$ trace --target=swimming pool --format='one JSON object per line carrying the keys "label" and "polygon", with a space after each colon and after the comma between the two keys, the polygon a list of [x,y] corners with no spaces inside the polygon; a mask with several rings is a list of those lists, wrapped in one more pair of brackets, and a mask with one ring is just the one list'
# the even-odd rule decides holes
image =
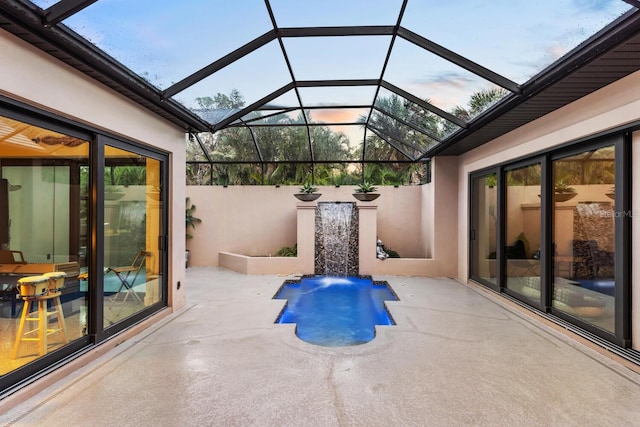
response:
{"label": "swimming pool", "polygon": [[286,281],[273,298],[289,300],[275,323],[296,323],[296,335],[302,340],[316,345],[333,347],[363,344],[372,340],[375,336],[375,325],[394,325],[395,323],[386,308],[384,301],[399,300],[389,285],[384,282],[373,282],[370,278],[360,277],[341,277],[316,276],[303,278],[299,281]]}

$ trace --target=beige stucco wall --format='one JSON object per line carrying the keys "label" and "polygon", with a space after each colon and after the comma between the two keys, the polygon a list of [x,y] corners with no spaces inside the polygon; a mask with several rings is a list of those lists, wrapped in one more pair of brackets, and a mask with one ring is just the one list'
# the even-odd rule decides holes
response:
{"label": "beige stucco wall", "polygon": [[458,242],[456,238],[458,233],[458,219],[459,215],[458,202],[458,159],[454,157],[442,156],[433,159],[432,170],[433,202],[433,207],[429,213],[433,215],[432,248],[432,257],[439,261],[438,265],[442,270],[440,276],[455,277],[458,266]]}
{"label": "beige stucco wall", "polygon": [[433,248],[434,242],[432,238],[434,231],[434,223],[433,216],[428,214],[433,211],[434,203],[434,183],[430,183],[422,186],[421,216],[422,236],[421,236],[424,242],[424,247],[425,257],[429,258],[433,257]]}
{"label": "beige stucco wall", "polygon": [[[458,188],[458,201],[459,207],[458,232],[458,277],[463,280],[468,279],[468,218],[469,214],[468,197],[468,176],[472,172],[520,157],[528,155],[640,120],[640,71],[627,77],[507,134],[459,157]],[[640,349],[640,273],[636,267],[633,274],[632,287],[632,314],[634,348]],[[634,232],[632,265],[640,265],[640,242],[637,229],[640,225],[635,215],[631,220]],[[640,185],[638,173],[634,173],[633,212],[640,212],[640,205],[637,201],[640,195]],[[640,165],[640,157],[634,149],[633,165]],[[640,138],[636,132],[634,136],[633,148],[640,146]]]}
{"label": "beige stucco wall", "polygon": [[0,69],[0,93],[9,97],[82,123],[120,135],[127,139],[158,148],[170,153],[170,165],[171,175],[168,183],[172,193],[166,206],[170,216],[169,234],[172,239],[170,258],[170,305],[175,309],[184,306],[186,302],[184,288],[177,290],[177,281],[184,282],[184,222],[185,168],[184,131],[178,128],[93,80],[4,31],[0,31],[0,50],[2,58]]}
{"label": "beige stucco wall", "polygon": [[[195,216],[203,219],[188,242],[192,266],[217,266],[219,252],[230,252],[253,256],[273,256],[282,246],[291,246],[297,242],[297,208],[300,203],[292,194],[298,192],[299,186],[230,186],[226,188],[219,186],[187,186],[187,194],[196,206]],[[377,234],[386,246],[399,252],[403,258],[425,258],[425,248],[422,214],[422,186],[383,187],[378,189],[381,196],[374,203],[377,207]],[[318,186],[319,192],[323,195],[316,201],[321,202],[339,201],[358,202],[352,196],[355,186]]]}

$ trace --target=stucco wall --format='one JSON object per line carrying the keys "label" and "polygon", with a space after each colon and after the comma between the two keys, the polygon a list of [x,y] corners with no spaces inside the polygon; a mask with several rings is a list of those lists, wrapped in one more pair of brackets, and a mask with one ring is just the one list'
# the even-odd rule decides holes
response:
{"label": "stucco wall", "polygon": [[441,156],[433,159],[432,170],[433,202],[432,209],[424,214],[433,216],[432,247],[432,257],[438,261],[438,265],[441,269],[439,276],[455,277],[458,266],[458,243],[456,238],[458,231],[458,199],[457,195],[458,187],[458,161],[456,157]]}
{"label": "stucco wall", "polygon": [[[297,192],[300,186],[230,186],[226,188],[219,186],[187,186],[187,194],[196,206],[195,216],[203,220],[193,233],[194,237],[187,242],[193,266],[218,266],[217,253],[230,252],[253,256],[273,256],[282,246],[291,246],[297,242],[296,208],[300,202],[292,195]],[[377,226],[378,236],[386,246],[395,250],[403,257],[425,258],[425,247],[422,216],[422,186],[401,186],[399,187],[379,187],[380,197],[373,203],[377,205]],[[352,196],[355,186],[318,186],[319,192],[323,195],[316,201],[321,202],[340,201],[357,202]]]}
{"label": "stucco wall", "polygon": [[[618,81],[575,102],[509,133],[459,157],[458,190],[459,215],[458,222],[458,242],[459,246],[458,259],[458,277],[464,280],[468,279],[468,220],[469,216],[468,195],[468,175],[472,172],[517,158],[531,154],[640,120],[640,71]],[[632,287],[632,307],[633,340],[636,348],[640,348],[640,273],[636,267],[633,274]],[[640,265],[640,242],[637,235],[639,226],[636,215],[631,220],[634,233],[632,266]],[[635,191],[632,197],[634,212],[640,212],[640,205],[637,201],[640,195],[640,184],[637,171],[633,177]],[[636,147],[640,148],[640,137],[634,133],[633,152],[638,153]],[[640,156],[634,153],[633,164],[640,165]]]}
{"label": "stucco wall", "polygon": [[170,216],[170,237],[177,236],[172,242],[170,256],[170,305],[176,309],[186,304],[184,289],[177,290],[177,281],[184,281],[184,220],[185,168],[184,131],[176,127],[111,90],[8,33],[0,31],[0,50],[3,59],[0,68],[0,93],[14,99],[94,127],[104,129],[128,139],[159,148],[169,153],[171,174],[169,178],[170,200],[166,205]]}
{"label": "stucco wall", "polygon": [[434,233],[434,220],[432,215],[428,214],[433,212],[434,200],[434,183],[430,183],[422,186],[421,220],[422,226],[422,238],[424,242],[425,257],[429,258],[433,257],[433,250],[434,242],[432,237]]}

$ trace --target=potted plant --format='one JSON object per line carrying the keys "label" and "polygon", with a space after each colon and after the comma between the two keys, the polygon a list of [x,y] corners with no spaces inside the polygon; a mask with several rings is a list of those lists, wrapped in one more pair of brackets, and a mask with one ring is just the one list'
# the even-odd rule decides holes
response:
{"label": "potted plant", "polygon": [[615,200],[615,186],[612,186],[605,194],[607,197],[613,200]]}
{"label": "potted plant", "polygon": [[558,181],[554,186],[554,202],[564,202],[569,200],[576,196],[576,190],[572,187],[569,186],[562,181]]}
{"label": "potted plant", "polygon": [[313,201],[317,199],[322,195],[319,193],[317,193],[317,188],[313,187],[310,183],[306,183],[299,189],[299,193],[294,194],[295,197],[304,202]]}
{"label": "potted plant", "polygon": [[124,190],[122,187],[113,185],[106,185],[104,191],[104,196],[105,200],[109,201],[113,201],[121,199],[125,194]]}
{"label": "potted plant", "polygon": [[381,195],[377,193],[376,194],[377,188],[369,183],[366,181],[358,185],[353,196],[360,201],[366,201],[364,202],[372,201],[378,198]]}
{"label": "potted plant", "polygon": [[[195,229],[195,225],[202,222],[201,219],[194,216],[194,212],[196,208],[196,206],[190,203],[190,198],[186,196],[186,209],[185,213],[186,227],[186,240],[193,238],[193,235],[189,233],[189,229],[191,228]],[[189,249],[186,249],[185,256],[185,267],[188,267],[189,257],[190,254]]]}

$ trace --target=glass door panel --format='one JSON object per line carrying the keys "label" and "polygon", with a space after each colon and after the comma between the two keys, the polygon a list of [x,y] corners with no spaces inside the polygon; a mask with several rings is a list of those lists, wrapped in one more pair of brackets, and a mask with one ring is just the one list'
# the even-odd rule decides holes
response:
{"label": "glass door panel", "polygon": [[105,189],[104,216],[104,273],[103,326],[106,328],[127,318],[162,300],[162,259],[159,247],[159,240],[163,233],[162,208],[162,162],[158,160],[107,145],[105,152],[105,173],[104,177]]}
{"label": "glass door panel", "polygon": [[472,178],[471,235],[470,247],[471,251],[471,278],[497,286],[497,263],[496,256],[497,234],[497,190],[496,173]]}
{"label": "glass door panel", "polygon": [[552,307],[614,334],[615,321],[615,231],[614,227],[615,217],[614,203],[615,193],[615,155],[614,146],[608,146],[553,161],[554,202],[553,215],[553,238],[554,246],[553,263],[554,273],[552,299]]}
{"label": "glass door panel", "polygon": [[541,292],[541,267],[539,253],[542,232],[541,227],[541,163],[537,163],[509,170],[505,174],[506,191],[505,198],[505,287],[519,298],[532,303],[539,304]]}
{"label": "glass door panel", "polygon": [[[88,216],[80,201],[88,193],[88,180],[81,180],[82,170],[88,171],[90,142],[1,116],[0,125],[7,137],[0,138],[0,377],[56,351],[62,349],[83,338],[87,333],[88,290],[83,270],[86,254],[86,232],[88,225]],[[44,326],[36,319],[44,319]]]}

